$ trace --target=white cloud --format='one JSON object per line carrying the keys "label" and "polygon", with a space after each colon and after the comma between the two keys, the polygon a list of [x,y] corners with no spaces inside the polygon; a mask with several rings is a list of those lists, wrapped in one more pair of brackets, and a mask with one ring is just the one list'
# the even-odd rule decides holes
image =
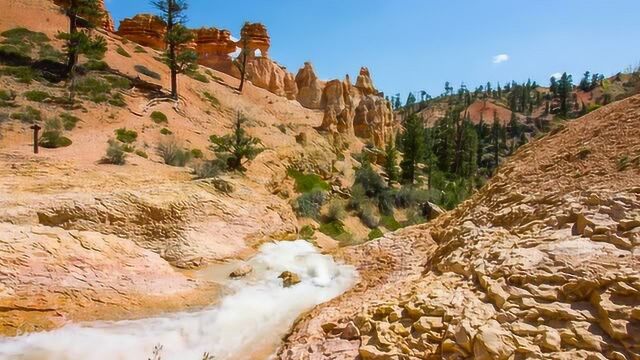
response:
{"label": "white cloud", "polygon": [[493,63],[495,64],[499,64],[510,60],[510,58],[508,54],[500,54],[493,57]]}

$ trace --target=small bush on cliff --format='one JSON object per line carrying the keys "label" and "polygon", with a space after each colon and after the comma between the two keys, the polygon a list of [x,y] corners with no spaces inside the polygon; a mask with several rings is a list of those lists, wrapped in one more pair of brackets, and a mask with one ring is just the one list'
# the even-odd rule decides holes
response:
{"label": "small bush on cliff", "polygon": [[157,149],[158,154],[163,158],[165,164],[172,166],[180,167],[184,167],[191,159],[191,152],[188,150],[183,148],[178,141],[174,138],[169,138],[159,143]]}
{"label": "small bush on cliff", "polygon": [[342,200],[336,200],[331,201],[328,206],[326,215],[324,220],[327,222],[338,221],[344,220],[347,214],[345,208],[345,202]]}
{"label": "small bush on cliff", "polygon": [[187,72],[187,76],[197,81],[204,83],[208,83],[210,82],[208,78],[203,74],[197,71],[189,71],[191,72]]}
{"label": "small bush on cliff", "polygon": [[163,123],[167,123],[169,121],[168,120],[167,116],[163,113],[159,111],[154,111],[150,116],[153,121],[157,124]]}
{"label": "small bush on cliff", "polygon": [[64,129],[68,131],[70,131],[74,129],[80,120],[79,118],[71,114],[67,113],[63,113],[59,115],[59,117],[63,124]]}
{"label": "small bush on cliff", "polygon": [[126,154],[124,150],[122,145],[114,139],[110,139],[108,142],[108,146],[106,152],[106,154],[103,160],[104,163],[112,164],[117,165],[124,165],[126,160]]}
{"label": "small bush on cliff", "polygon": [[119,46],[118,46],[116,50],[117,53],[122,56],[129,58],[131,58],[131,55],[123,48]]}
{"label": "small bush on cliff", "polygon": [[16,97],[16,95],[13,91],[7,90],[0,90],[0,107],[9,107],[14,106],[14,101]]}
{"label": "small bush on cliff", "polygon": [[138,136],[137,132],[133,130],[129,130],[125,128],[120,128],[114,131],[117,139],[123,143],[128,144],[132,143],[136,141]]}
{"label": "small bush on cliff", "polygon": [[23,121],[21,122],[32,124],[42,119],[42,115],[40,111],[30,106],[26,106],[22,111],[13,113],[9,116],[13,119]]}
{"label": "small bush on cliff", "polygon": [[45,128],[39,141],[40,146],[47,148],[52,149],[70,146],[73,142],[68,138],[63,136],[62,132],[63,124],[61,120],[57,118],[53,119],[45,121]]}
{"label": "small bush on cliff", "polygon": [[37,102],[42,102],[50,97],[50,96],[47,92],[36,90],[31,90],[24,93],[25,98],[30,101]]}
{"label": "small bush on cliff", "polygon": [[296,200],[294,204],[294,209],[298,216],[316,219],[320,218],[320,211],[322,206],[326,200],[326,193],[319,189],[317,189],[310,192],[300,195]]}

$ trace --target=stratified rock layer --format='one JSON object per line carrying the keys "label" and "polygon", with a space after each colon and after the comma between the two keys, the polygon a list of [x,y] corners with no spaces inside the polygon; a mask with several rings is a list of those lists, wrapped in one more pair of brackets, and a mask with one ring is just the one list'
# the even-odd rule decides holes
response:
{"label": "stratified rock layer", "polygon": [[260,23],[246,23],[241,30],[241,39],[238,43],[239,48],[240,47],[245,44],[251,55],[255,55],[256,51],[260,51],[260,56],[267,58],[269,57],[270,40],[266,27]]}
{"label": "stratified rock layer", "polygon": [[521,148],[499,171],[489,184],[455,210],[426,225],[406,229],[357,248],[345,250],[341,255],[346,261],[358,264],[362,280],[351,292],[312,311],[298,323],[279,353],[281,359],[634,359],[640,358],[640,170],[640,96],[635,96],[568,123],[567,127]]}
{"label": "stratified rock layer", "polygon": [[231,39],[231,35],[230,31],[213,28],[202,28],[194,31],[195,41],[197,45],[196,50],[198,54],[198,63],[216,70],[231,74],[233,70],[233,63],[230,54],[236,51],[236,43]]}

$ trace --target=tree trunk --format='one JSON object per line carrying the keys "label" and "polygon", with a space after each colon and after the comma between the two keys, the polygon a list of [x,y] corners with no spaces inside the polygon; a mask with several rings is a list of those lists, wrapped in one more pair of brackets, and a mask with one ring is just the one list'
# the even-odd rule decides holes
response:
{"label": "tree trunk", "polygon": [[69,19],[69,35],[70,37],[69,42],[67,66],[66,71],[67,75],[71,75],[73,69],[77,63],[78,56],[77,41],[75,35],[77,32],[77,15],[75,1],[72,2],[67,12],[67,15]]}
{"label": "tree trunk", "polygon": [[241,70],[241,76],[240,83],[238,91],[241,93],[243,92],[244,85],[246,77],[246,69],[247,57],[246,50],[243,50]]}

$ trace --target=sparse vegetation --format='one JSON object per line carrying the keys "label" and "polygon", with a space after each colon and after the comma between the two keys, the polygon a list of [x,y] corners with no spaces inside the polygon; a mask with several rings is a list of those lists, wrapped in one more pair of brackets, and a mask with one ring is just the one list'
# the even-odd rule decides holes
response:
{"label": "sparse vegetation", "polygon": [[194,167],[194,174],[197,179],[202,179],[217,178],[226,166],[226,163],[220,161],[217,159],[215,160],[198,161]]}
{"label": "sparse vegetation", "polygon": [[25,123],[33,124],[37,121],[42,121],[42,115],[40,111],[30,106],[27,106],[21,110],[23,111],[12,113],[10,116],[11,119],[19,120]]}
{"label": "sparse vegetation", "polygon": [[187,73],[187,76],[197,81],[204,83],[208,83],[210,82],[208,78],[203,74],[197,71],[191,71]]}
{"label": "sparse vegetation", "polygon": [[134,52],[137,53],[147,53],[147,52],[142,46],[138,45],[136,45],[135,49],[134,47]]}
{"label": "sparse vegetation", "polygon": [[154,122],[157,124],[163,123],[167,123],[169,121],[168,120],[167,116],[163,113],[159,111],[154,111],[150,116],[153,122]]}
{"label": "sparse vegetation", "polygon": [[205,91],[203,94],[203,100],[204,100],[210,103],[212,107],[217,108],[220,106],[220,103],[218,99],[213,95],[208,92]]}
{"label": "sparse vegetation", "polygon": [[320,225],[319,230],[322,233],[340,242],[340,246],[347,246],[353,244],[353,235],[347,231],[342,223],[338,221],[333,221],[335,222],[325,223]]}
{"label": "sparse vegetation", "polygon": [[38,73],[35,70],[28,66],[6,66],[0,70],[0,74],[3,75],[10,76],[16,79],[19,83],[30,84],[34,79],[38,79],[39,77]]}
{"label": "sparse vegetation", "polygon": [[386,229],[390,231],[395,231],[403,227],[402,226],[398,221],[397,221],[393,215],[382,215],[380,221],[380,225],[381,225]]}
{"label": "sparse vegetation", "polygon": [[90,59],[83,65],[86,70],[93,71],[105,71],[109,69],[109,66],[105,61],[93,59]]}
{"label": "sparse vegetation", "polygon": [[183,148],[179,142],[174,138],[170,138],[164,140],[159,143],[157,148],[157,152],[163,159],[164,163],[171,166],[180,167],[184,167],[191,159],[191,152],[188,150]]}
{"label": "sparse vegetation", "polygon": [[148,155],[145,151],[141,150],[137,150],[136,149],[135,154],[143,158],[148,159]]}
{"label": "sparse vegetation", "polygon": [[374,240],[384,236],[383,232],[378,228],[375,228],[369,232],[368,237],[369,240]]}
{"label": "sparse vegetation", "polygon": [[196,159],[201,159],[205,156],[204,155],[202,151],[203,150],[197,149],[191,149],[191,153],[193,158]]}
{"label": "sparse vegetation", "polygon": [[62,132],[63,128],[63,124],[61,120],[57,118],[52,119],[48,119],[45,123],[44,131],[39,141],[39,145],[45,148],[53,149],[58,148],[70,146],[73,142],[68,138],[63,136]]}
{"label": "sparse vegetation", "polygon": [[315,233],[315,231],[311,226],[307,225],[306,225],[302,227],[299,232],[299,236],[301,239],[308,240],[312,239]]}
{"label": "sparse vegetation", "polygon": [[157,80],[161,80],[161,78],[162,78],[160,74],[149,69],[145,66],[141,65],[135,65],[134,68],[137,72],[144,75]]}
{"label": "sparse vegetation", "polygon": [[138,136],[137,132],[133,130],[129,130],[125,128],[120,128],[116,130],[115,129],[115,133],[117,140],[123,143],[128,144],[132,143],[136,141]]}
{"label": "sparse vegetation", "polygon": [[344,201],[337,199],[333,199],[328,205],[327,212],[324,218],[325,222],[341,221],[345,219],[347,215],[346,210],[346,205]]}
{"label": "sparse vegetation", "polygon": [[9,107],[14,106],[14,101],[16,97],[15,93],[13,91],[5,90],[0,90],[0,107]]}
{"label": "sparse vegetation", "polygon": [[31,90],[29,91],[28,91],[23,94],[27,100],[35,102],[42,102],[49,98],[50,98],[50,96],[47,92],[36,90]]}
{"label": "sparse vegetation", "polygon": [[117,165],[124,165],[126,161],[126,154],[123,148],[122,144],[111,138],[108,142],[108,146],[106,152],[105,158],[103,160],[104,163],[112,164]]}
{"label": "sparse vegetation", "polygon": [[161,134],[164,135],[169,136],[167,135],[172,135],[173,133],[172,131],[166,128],[162,128],[160,131]]}
{"label": "sparse vegetation", "polygon": [[116,54],[117,53],[122,56],[129,58],[131,58],[131,56],[125,49],[120,46],[118,46],[116,50]]}

